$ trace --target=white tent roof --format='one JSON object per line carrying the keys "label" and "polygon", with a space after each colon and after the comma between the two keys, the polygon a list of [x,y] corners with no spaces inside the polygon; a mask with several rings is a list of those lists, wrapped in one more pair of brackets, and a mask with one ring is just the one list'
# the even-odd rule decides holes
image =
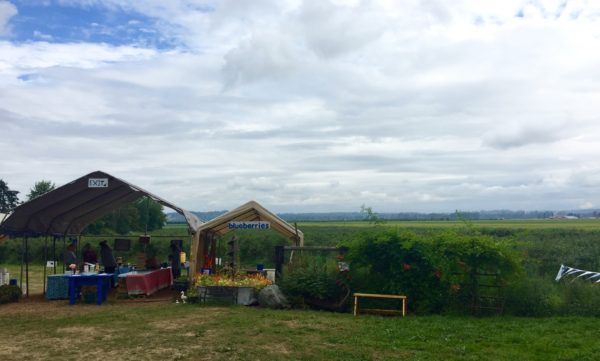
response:
{"label": "white tent roof", "polygon": [[304,237],[303,233],[276,215],[265,208],[255,201],[250,201],[203,224],[197,229],[197,233],[204,231],[211,231],[218,235],[222,235],[230,231],[229,226],[229,222],[236,221],[265,221],[271,223],[271,228],[279,232],[292,238],[298,237],[299,244],[303,245],[304,241]]}

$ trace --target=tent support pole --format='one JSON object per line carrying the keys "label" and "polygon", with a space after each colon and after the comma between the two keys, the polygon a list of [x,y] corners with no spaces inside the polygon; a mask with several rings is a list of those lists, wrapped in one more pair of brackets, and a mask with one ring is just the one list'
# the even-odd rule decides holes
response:
{"label": "tent support pole", "polygon": [[46,284],[47,274],[46,276],[47,271],[47,267],[48,249],[47,245],[48,241],[48,237],[47,234],[44,240],[44,257],[43,270],[44,268],[43,275],[43,295],[47,294],[46,293]]}
{"label": "tent support pole", "polygon": [[53,269],[53,273],[56,274],[56,260],[57,262],[56,253],[56,236],[53,236]]}
{"label": "tent support pole", "polygon": [[63,259],[62,263],[63,267],[62,266],[63,270],[63,275],[65,271],[64,257],[64,253],[66,250],[66,235],[63,235]]}
{"label": "tent support pole", "polygon": [[25,248],[24,246],[25,242],[25,238],[22,238],[21,247],[22,256],[21,260],[20,271],[19,288],[20,287],[22,291],[22,289],[24,265],[25,259]]}
{"label": "tent support pole", "polygon": [[28,267],[29,263],[28,244],[28,237],[25,237],[25,267],[26,287],[26,297],[29,297],[29,276]]}

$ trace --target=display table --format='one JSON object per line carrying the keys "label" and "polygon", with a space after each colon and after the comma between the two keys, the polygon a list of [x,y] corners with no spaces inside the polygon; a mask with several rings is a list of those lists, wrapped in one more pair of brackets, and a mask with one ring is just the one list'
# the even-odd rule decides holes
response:
{"label": "display table", "polygon": [[140,295],[144,294],[148,296],[156,292],[161,289],[167,288],[171,286],[173,282],[171,267],[162,269],[147,271],[135,271],[119,275],[119,278],[125,278],[128,295]]}
{"label": "display table", "polygon": [[47,287],[46,298],[50,300],[69,299],[69,284],[67,279],[64,274],[54,274],[47,276]]}
{"label": "display table", "polygon": [[69,294],[69,302],[71,305],[75,304],[78,297],[81,286],[96,286],[96,304],[101,305],[105,300],[112,280],[113,274],[101,273],[102,274],[92,273],[82,273],[84,274],[70,275],[63,275],[68,280]]}

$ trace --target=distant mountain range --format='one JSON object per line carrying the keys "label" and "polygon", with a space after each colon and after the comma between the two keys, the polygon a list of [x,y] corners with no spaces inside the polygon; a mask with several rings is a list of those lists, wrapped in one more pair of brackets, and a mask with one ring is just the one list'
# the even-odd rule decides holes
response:
{"label": "distant mountain range", "polygon": [[[559,218],[569,217],[570,218],[600,218],[600,209],[591,209],[589,210],[563,211],[522,211],[500,210],[469,212],[435,213],[402,212],[394,213],[376,213],[379,218],[387,220],[455,220],[459,219],[480,220],[513,219],[536,219]],[[276,215],[289,222],[298,221],[349,221],[364,220],[367,214],[360,212],[326,212],[316,213],[280,213]],[[225,209],[221,211],[197,212],[192,212],[203,221],[207,221],[227,212]],[[185,221],[182,215],[174,213],[167,213],[167,223],[184,223]]]}

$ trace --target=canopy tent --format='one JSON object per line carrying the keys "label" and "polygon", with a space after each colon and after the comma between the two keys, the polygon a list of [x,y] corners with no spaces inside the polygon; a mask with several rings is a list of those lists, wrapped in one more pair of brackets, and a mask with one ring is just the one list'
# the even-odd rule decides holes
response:
{"label": "canopy tent", "polygon": [[106,214],[140,198],[146,196],[163,205],[176,211],[184,216],[191,232],[195,232],[202,223],[195,215],[141,188],[101,171],[95,171],[21,205],[17,207],[13,211],[0,226],[0,233],[11,235],[78,235],[88,225]]}
{"label": "canopy tent", "polygon": [[[302,232],[262,206],[253,200],[243,205],[209,221],[203,224],[197,229],[192,242],[192,246],[190,258],[190,276],[192,277],[204,267],[204,261],[207,254],[211,259],[212,266],[214,265],[216,236],[221,236],[232,230],[229,223],[238,221],[245,222],[259,221],[270,222],[270,228],[294,240],[297,245],[303,246],[304,242],[304,236]],[[208,254],[209,244],[212,251]]]}
{"label": "canopy tent", "polygon": [[[67,236],[80,235],[86,226],[110,212],[145,196],[183,215],[192,234],[201,226],[202,222],[194,214],[163,199],[143,189],[111,175],[101,171],[95,171],[18,206],[13,211],[0,225],[0,234],[24,237],[24,257],[26,268],[26,278],[28,282],[28,248],[27,238],[33,236],[47,236]],[[45,282],[45,267],[44,269],[44,284]],[[27,295],[29,290],[27,281]]]}

